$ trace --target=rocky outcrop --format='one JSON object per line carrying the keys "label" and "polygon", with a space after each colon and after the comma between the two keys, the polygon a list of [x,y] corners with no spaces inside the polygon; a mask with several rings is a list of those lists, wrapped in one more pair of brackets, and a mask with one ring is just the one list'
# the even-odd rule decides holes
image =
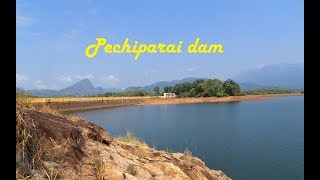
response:
{"label": "rocky outcrop", "polygon": [[[131,138],[124,139],[114,138],[101,128],[91,123],[76,117],[67,118],[60,115],[44,112],[40,112],[36,110],[20,110],[21,116],[27,127],[34,130],[39,138],[37,141],[43,143],[47,147],[40,157],[38,166],[34,166],[30,176],[38,178],[48,178],[52,176],[59,177],[62,179],[83,179],[87,180],[94,179],[133,179],[200,179],[225,180],[230,179],[223,172],[209,169],[200,159],[192,156],[181,153],[170,153],[163,151],[159,151],[149,147],[144,143]],[[16,161],[21,164],[21,159]],[[23,167],[17,165],[17,169]]]}

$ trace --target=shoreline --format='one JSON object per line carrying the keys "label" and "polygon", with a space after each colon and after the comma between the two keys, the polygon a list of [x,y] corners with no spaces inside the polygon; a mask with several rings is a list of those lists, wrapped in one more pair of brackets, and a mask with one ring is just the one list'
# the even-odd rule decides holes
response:
{"label": "shoreline", "polygon": [[291,93],[287,94],[276,94],[256,95],[236,96],[223,97],[219,98],[215,97],[208,97],[188,98],[174,98],[170,99],[170,98],[156,99],[152,99],[136,104],[140,106],[149,105],[155,105],[174,104],[194,104],[199,103],[228,102],[248,101],[268,100],[278,97],[295,96],[304,96],[304,94],[300,93]]}
{"label": "shoreline", "polygon": [[295,96],[304,96],[304,94],[300,93],[290,93],[288,94],[275,94],[257,95],[235,96],[223,97],[219,98],[215,97],[209,97],[187,98],[158,98],[160,97],[155,98],[143,99],[145,100],[139,102],[127,104],[108,105],[100,104],[94,104],[86,103],[79,107],[71,107],[64,109],[59,109],[59,111],[67,113],[77,111],[92,110],[106,108],[116,108],[120,107],[137,106],[159,105],[181,104],[187,104],[208,103],[233,102],[246,101],[270,100],[278,97]]}

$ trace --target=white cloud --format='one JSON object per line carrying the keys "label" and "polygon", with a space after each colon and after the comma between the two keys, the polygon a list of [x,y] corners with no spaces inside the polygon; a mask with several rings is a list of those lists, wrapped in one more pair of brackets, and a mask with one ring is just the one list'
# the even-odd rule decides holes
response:
{"label": "white cloud", "polygon": [[38,79],[35,83],[35,87],[38,89],[48,89],[48,87],[43,81],[39,80]]}
{"label": "white cloud", "polygon": [[94,75],[92,74],[88,74],[84,75],[78,75],[74,77],[80,80],[83,79],[85,79],[85,78],[90,80],[94,79]]}
{"label": "white cloud", "polygon": [[73,80],[73,78],[69,75],[63,75],[58,78],[58,79],[63,82],[72,82]]}
{"label": "white cloud", "polygon": [[86,31],[88,27],[86,25],[82,24],[78,24],[72,28],[69,32],[63,34],[65,37],[71,39],[83,32]]}
{"label": "white cloud", "polygon": [[256,65],[257,70],[258,69],[263,69],[261,68],[265,67],[265,64],[260,64]]}
{"label": "white cloud", "polygon": [[16,25],[19,26],[24,26],[32,24],[35,22],[35,18],[28,15],[25,15],[27,14],[23,12],[26,12],[23,10],[27,8],[26,7],[25,0],[24,2],[20,1],[17,1],[16,4]]}
{"label": "white cloud", "polygon": [[75,14],[72,10],[68,9],[69,10],[65,10],[64,13],[66,15],[70,16],[74,16]]}
{"label": "white cloud", "polygon": [[16,15],[16,25],[19,26],[29,25],[33,23],[34,23],[34,18],[27,16],[20,15]]}
{"label": "white cloud", "polygon": [[31,32],[30,35],[33,36],[40,36],[42,34],[35,32]]}
{"label": "white cloud", "polygon": [[118,78],[115,76],[111,74],[112,75],[107,75],[103,76],[102,81],[107,84],[112,85],[113,85],[120,81],[119,78]]}
{"label": "white cloud", "polygon": [[187,72],[194,72],[199,70],[200,66],[196,65],[198,66],[189,67],[184,70]]}
{"label": "white cloud", "polygon": [[20,74],[16,74],[16,82],[18,83],[22,83],[28,80],[29,79],[25,76]]}
{"label": "white cloud", "polygon": [[94,79],[94,75],[92,74],[87,74],[83,75],[79,74],[80,75],[63,75],[59,77],[58,78],[59,81],[67,83],[76,81],[81,80],[86,78],[87,79],[92,80]]}
{"label": "white cloud", "polygon": [[157,70],[153,69],[150,70],[146,71],[145,70],[144,74],[147,78],[148,77],[153,74],[157,73]]}
{"label": "white cloud", "polygon": [[88,10],[88,12],[90,15],[94,15],[94,17],[97,13],[97,12],[96,8],[92,8]]}
{"label": "white cloud", "polygon": [[193,72],[194,70],[194,68],[187,68],[186,71],[189,72]]}

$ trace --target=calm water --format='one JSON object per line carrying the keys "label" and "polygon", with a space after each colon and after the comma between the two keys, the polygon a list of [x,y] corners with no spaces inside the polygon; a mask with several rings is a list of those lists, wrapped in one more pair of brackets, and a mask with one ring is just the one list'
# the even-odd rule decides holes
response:
{"label": "calm water", "polygon": [[304,171],[304,97],[282,97],[271,100],[257,101],[249,101],[226,103],[189,104],[177,105],[165,105],[125,107],[110,109],[93,110],[73,113],[86,119],[102,127],[114,136],[125,134],[125,129],[128,129],[138,137],[147,142],[149,146],[171,151],[183,151],[187,148],[191,150],[194,155],[202,159],[210,168],[221,170],[234,180],[260,180],[264,179],[269,180],[286,180],[303,179]]}

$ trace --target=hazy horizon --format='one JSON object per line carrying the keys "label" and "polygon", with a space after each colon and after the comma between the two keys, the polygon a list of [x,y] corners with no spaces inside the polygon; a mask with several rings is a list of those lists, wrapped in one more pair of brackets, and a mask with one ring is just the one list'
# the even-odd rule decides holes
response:
{"label": "hazy horizon", "polygon": [[[225,81],[223,80],[231,79],[235,80],[238,83],[246,83],[260,85],[265,85],[267,86],[272,84],[265,84],[262,82],[260,83],[248,81],[239,81],[236,76],[226,78],[212,77],[201,77],[193,76],[189,76],[187,77],[180,78],[166,79],[160,80],[145,84],[137,84],[129,86],[123,87],[107,87],[96,85],[90,78],[84,77],[82,79],[78,79],[74,81],[71,82],[65,86],[57,89],[45,89],[29,88],[25,88],[21,86],[17,86],[17,88],[21,88],[25,90],[61,90],[61,89],[69,87],[81,81],[82,80],[87,79],[92,83],[94,87],[101,87],[107,89],[117,89],[124,90],[129,87],[135,87],[142,86],[142,87],[150,85],[155,83],[167,81],[168,82],[176,80],[181,80],[189,78],[203,78],[212,79],[216,78]],[[237,75],[241,75],[244,73],[257,70],[261,70],[266,67],[275,66],[273,65],[277,66],[283,64],[286,66],[287,65],[298,65],[296,66],[302,65],[303,68],[304,64],[302,63],[280,63],[278,64],[265,65],[258,67],[254,68],[239,74]]]}

